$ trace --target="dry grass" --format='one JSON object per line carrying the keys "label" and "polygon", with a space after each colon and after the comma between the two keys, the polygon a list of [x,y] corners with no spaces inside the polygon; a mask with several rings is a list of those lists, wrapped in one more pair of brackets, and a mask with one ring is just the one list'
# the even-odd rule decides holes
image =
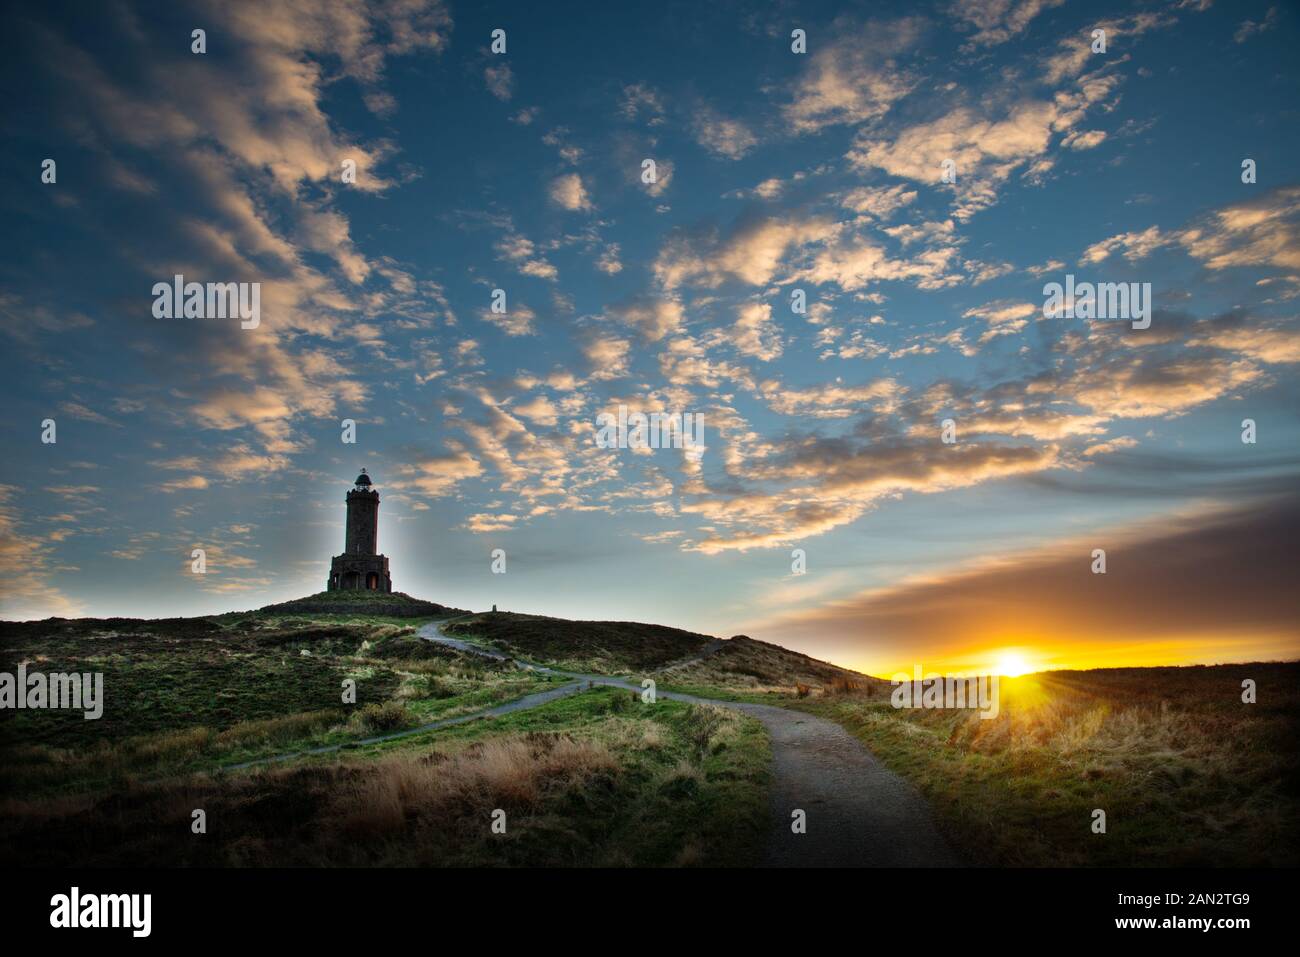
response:
{"label": "dry grass", "polygon": [[325,823],[350,839],[372,840],[406,829],[410,820],[421,826],[465,826],[472,830],[484,826],[495,808],[509,808],[512,814],[538,809],[549,794],[566,791],[600,772],[613,774],[618,766],[607,746],[568,736],[531,735],[501,737],[473,745],[449,758],[435,752],[431,754],[401,753],[370,764],[365,776],[340,788],[324,815]]}
{"label": "dry grass", "polygon": [[[347,760],[331,765],[276,766],[229,778],[196,776],[167,783],[128,785],[108,798],[72,797],[52,801],[7,799],[2,805],[5,831],[23,834],[51,825],[60,828],[69,859],[94,863],[97,854],[111,848],[115,864],[227,864],[247,866],[379,863],[393,865],[467,863],[489,839],[492,810],[508,809],[508,834],[566,794],[589,786],[596,777],[617,775],[618,763],[604,743],[563,734],[528,733],[475,742],[452,754],[426,748],[399,751],[376,759]],[[241,835],[235,840],[178,841],[176,836],[188,834],[193,809],[205,808],[213,831]]]}
{"label": "dry grass", "polygon": [[360,735],[380,735],[406,729],[418,725],[418,718],[400,701],[388,701],[381,703],[373,703],[366,705],[352,715],[348,723],[349,730]]}
{"label": "dry grass", "polygon": [[[863,739],[884,761],[918,784],[974,863],[1036,865],[1294,865],[1299,863],[1300,760],[1296,749],[1300,664],[1258,664],[1195,668],[1124,669],[1052,673],[1002,681],[1000,715],[987,721],[971,710],[893,710],[886,696],[836,695],[799,702],[799,706],[839,721]],[[1240,698],[1243,677],[1258,681],[1259,704],[1244,704]],[[1107,811],[1107,834],[1092,834],[1091,813],[1096,807]]]}

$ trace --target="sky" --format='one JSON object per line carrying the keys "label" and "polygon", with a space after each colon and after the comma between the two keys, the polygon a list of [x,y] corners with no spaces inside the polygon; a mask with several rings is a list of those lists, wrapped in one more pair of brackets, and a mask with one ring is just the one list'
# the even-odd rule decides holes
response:
{"label": "sky", "polygon": [[[723,636],[746,634],[871,673],[984,669],[1013,655],[1033,669],[1291,659],[1300,655],[1294,544],[1299,533],[1300,81],[1297,10],[1268,2],[677,3],[616,5],[294,1],[263,4],[29,4],[7,12],[0,65],[6,114],[0,185],[0,448],[0,616],[165,617],[247,609],[324,590],[330,557],[342,551],[345,494],[363,466],[381,494],[379,541],[398,591],[457,607],[660,623]],[[597,416],[625,410],[702,415],[704,450],[600,447]],[[1149,288],[1151,322],[1046,315],[1047,285],[1067,279]],[[155,285],[184,281],[259,284],[259,319],[157,315]]]}

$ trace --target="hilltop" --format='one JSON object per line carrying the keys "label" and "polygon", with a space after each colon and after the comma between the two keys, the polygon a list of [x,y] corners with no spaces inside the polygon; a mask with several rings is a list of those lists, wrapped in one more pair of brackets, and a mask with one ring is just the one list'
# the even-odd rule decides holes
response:
{"label": "hilltop", "polygon": [[342,590],[322,592],[289,601],[265,606],[255,612],[261,614],[353,615],[362,614],[380,617],[409,618],[436,618],[467,614],[464,610],[414,598],[404,593]]}

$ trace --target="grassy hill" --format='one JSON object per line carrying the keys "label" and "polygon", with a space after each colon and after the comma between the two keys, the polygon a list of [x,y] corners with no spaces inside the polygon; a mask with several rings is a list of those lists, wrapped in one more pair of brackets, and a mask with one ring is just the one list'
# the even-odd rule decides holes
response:
{"label": "grassy hill", "polygon": [[[553,688],[562,680],[420,639],[421,621],[439,619],[447,633],[570,670],[653,677],[661,688],[803,709],[840,723],[924,794],[951,841],[974,863],[992,865],[1297,865],[1300,840],[1300,663],[1057,672],[1002,680],[1000,714],[989,721],[968,710],[894,710],[889,684],[743,635],[726,639],[636,622],[578,621],[509,613],[467,614],[402,595],[326,593],[253,611],[191,619],[95,619],[0,622],[0,671],[103,672],[106,703],[102,720],[87,721],[76,711],[8,711],[0,725],[0,864],[22,847],[24,863],[165,864],[720,864],[753,862],[765,819],[769,745],[764,729],[750,716],[667,701],[644,711],[630,692],[591,690],[528,710],[379,744],[360,744],[372,735],[418,727]],[[346,749],[258,770],[228,770],[243,761],[333,745]],[[200,803],[221,826],[198,842],[190,837],[187,814]],[[512,837],[498,842],[486,828],[486,814],[497,807],[509,809]],[[1258,683],[1258,704],[1240,701],[1245,678]],[[1108,813],[1105,835],[1089,830],[1096,808]],[[356,681],[356,704],[339,699],[345,679]]]}
{"label": "grassy hill", "polygon": [[[105,700],[102,719],[86,721],[80,711],[39,709],[8,712],[0,726],[0,864],[121,866],[402,865],[646,865],[754,863],[765,833],[770,752],[763,727],[747,715],[665,701],[647,709],[629,691],[589,690],[527,710],[379,743],[367,739],[461,716],[565,684],[564,680],[425,641],[415,634],[421,618],[453,610],[405,597],[328,594],[251,611],[194,619],[94,619],[0,623],[0,671],[102,672]],[[622,626],[594,644],[586,628],[574,640],[585,648],[640,648],[647,660],[710,640],[652,626]],[[193,807],[206,808],[211,830],[196,838],[188,827]],[[490,813],[498,807],[509,813],[509,839],[492,834]],[[239,763],[284,754],[299,755],[284,763],[239,770]],[[344,703],[339,690],[348,678],[356,683],[357,703]],[[650,636],[644,647],[624,645],[635,633]],[[332,747],[342,749],[312,756],[306,750]]]}
{"label": "grassy hill", "polygon": [[577,621],[523,614],[495,612],[462,617],[444,623],[442,629],[448,635],[493,646],[522,659],[584,672],[652,676],[662,687],[726,698],[749,697],[771,694],[812,695],[857,691],[874,685],[889,688],[887,683],[785,648],[740,635],[726,640],[660,625],[633,622]]}

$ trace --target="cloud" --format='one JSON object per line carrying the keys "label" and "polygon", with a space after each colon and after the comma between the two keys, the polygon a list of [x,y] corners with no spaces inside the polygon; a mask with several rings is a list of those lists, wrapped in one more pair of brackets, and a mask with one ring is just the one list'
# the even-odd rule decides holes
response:
{"label": "cloud", "polygon": [[506,233],[494,246],[499,259],[513,263],[521,274],[541,279],[552,280],[558,279],[558,271],[544,256],[539,254],[535,244],[525,236],[514,229],[512,225],[507,225]]}
{"label": "cloud", "polygon": [[1235,43],[1243,44],[1253,37],[1274,28],[1278,21],[1278,11],[1276,7],[1270,7],[1263,19],[1259,21],[1245,20],[1238,27],[1234,34]]}
{"label": "cloud", "polygon": [[776,450],[759,464],[749,463],[744,476],[752,481],[781,481],[785,487],[776,492],[745,491],[726,496],[704,493],[689,495],[680,507],[684,514],[698,515],[715,526],[733,526],[731,532],[715,531],[699,541],[684,542],[683,549],[707,554],[782,546],[825,533],[854,521],[881,499],[904,492],[928,494],[1041,471],[1059,463],[1059,451],[1055,446],[1035,447],[984,442],[951,446],[940,443],[937,432],[933,436],[889,439],[869,443],[815,436],[794,436],[776,444]]}
{"label": "cloud", "polygon": [[764,382],[761,386],[764,400],[774,412],[786,415],[802,415],[832,419],[844,418],[870,410],[889,411],[894,405],[894,400],[902,391],[898,383],[891,379],[879,379],[872,382],[851,386],[835,382],[800,389],[785,387],[774,381]]}
{"label": "cloud", "polygon": [[664,297],[639,297],[623,303],[611,306],[607,311],[609,317],[638,331],[646,341],[656,342],[675,333],[683,327],[685,316],[681,303],[675,299]]}
{"label": "cloud", "polygon": [[991,328],[984,335],[990,337],[1017,332],[1025,327],[1029,318],[1041,314],[1041,306],[1031,303],[1025,303],[1013,300],[999,300],[966,310],[962,315],[967,318],[979,318],[988,323]]}
{"label": "cloud", "polygon": [[121,427],[119,423],[108,418],[79,402],[73,401],[65,401],[58,406],[61,413],[75,419],[113,427]]}
{"label": "cloud", "polygon": [[80,603],[70,598],[54,585],[53,578],[59,568],[53,547],[62,539],[56,533],[43,535],[28,533],[24,529],[17,503],[24,498],[23,489],[9,485],[0,485],[0,611],[8,620],[26,620],[52,616],[77,617],[84,613]]}
{"label": "cloud", "polygon": [[1153,226],[1143,231],[1120,234],[1090,245],[1081,256],[1080,264],[1096,264],[1104,261],[1118,251],[1131,261],[1144,258],[1154,250],[1166,245],[1172,240],[1157,227]]}
{"label": "cloud", "polygon": [[1179,234],[1178,240],[1192,256],[1212,270],[1246,266],[1272,266],[1288,270],[1300,269],[1300,187],[1290,186],[1276,189],[1256,199],[1225,207]]}
{"label": "cloud", "polygon": [[918,192],[901,184],[889,187],[860,187],[849,191],[841,197],[841,206],[862,215],[869,215],[879,219],[887,219],[895,211],[913,202],[918,196]]}
{"label": "cloud", "polygon": [[1024,31],[1032,20],[1042,12],[1062,5],[1065,0],[964,0],[949,7],[950,15],[977,29],[967,42],[967,48],[998,45],[1006,42]]}
{"label": "cloud", "polygon": [[231,430],[247,425],[259,426],[282,421],[292,412],[287,403],[277,391],[267,388],[256,388],[248,391],[215,390],[203,401],[194,406],[192,411],[206,427],[222,430]]}
{"label": "cloud", "polygon": [[1205,332],[1188,339],[1188,346],[1206,346],[1237,353],[1262,362],[1273,364],[1295,363],[1300,362],[1300,330],[1268,326],[1216,328],[1210,323]]}
{"label": "cloud", "polygon": [[738,308],[738,317],[728,338],[736,350],[742,354],[768,363],[782,356],[783,348],[778,328],[772,318],[771,305],[764,303],[749,303]]}
{"label": "cloud", "polygon": [[503,63],[498,65],[490,65],[485,68],[484,75],[487,88],[492,95],[501,101],[509,101],[513,94],[514,76],[509,64]]}
{"label": "cloud", "polygon": [[726,381],[734,382],[750,389],[754,388],[753,378],[746,367],[709,357],[708,351],[710,346],[719,346],[725,344],[725,336],[713,336],[707,344],[689,336],[679,334],[668,340],[659,356],[659,372],[670,385],[678,387],[698,386],[709,389],[717,389]]}
{"label": "cloud", "polygon": [[664,122],[666,109],[662,95],[653,88],[644,84],[636,83],[627,85],[623,88],[619,111],[621,117],[629,121],[644,118],[648,126],[658,126]]}
{"label": "cloud", "polygon": [[[805,635],[828,636],[841,658],[872,655],[898,661],[933,662],[971,651],[1031,640],[1050,665],[1057,661],[1116,664],[1149,664],[1144,656],[1188,663],[1293,658],[1300,652],[1300,593],[1290,585],[1288,545],[1300,532],[1300,504],[1291,498],[1181,515],[1167,515],[1133,528],[1099,529],[1082,538],[933,573],[924,578],[874,590],[772,622],[769,626],[797,639]],[[1091,549],[1105,546],[1107,574],[1091,574]]]}
{"label": "cloud", "polygon": [[757,139],[747,126],[738,120],[727,118],[708,106],[699,106],[695,112],[693,129],[697,142],[714,155],[737,161],[757,145]]}
{"label": "cloud", "polygon": [[824,240],[834,235],[838,228],[828,220],[818,219],[803,220],[795,217],[764,217],[743,222],[725,240],[712,235],[694,237],[684,234],[676,234],[663,245],[654,265],[655,277],[665,289],[673,289],[689,280],[713,287],[733,278],[755,286],[764,285],[772,280],[782,259],[791,247]]}
{"label": "cloud", "polygon": [[596,268],[608,275],[613,275],[622,271],[623,265],[619,258],[620,248],[620,243],[611,243],[601,251],[596,261]]}
{"label": "cloud", "polygon": [[863,123],[884,116],[893,104],[911,92],[920,81],[919,76],[901,65],[896,57],[913,49],[924,31],[924,21],[919,18],[906,18],[890,22],[852,23],[846,20],[837,21],[827,33],[825,40],[811,39],[815,52],[809,55],[809,64],[795,84],[790,102],[783,107],[784,118],[795,133],[815,133],[830,125]]}
{"label": "cloud", "polygon": [[1270,266],[1285,270],[1300,269],[1300,187],[1290,186],[1271,190],[1258,197],[1224,207],[1199,218],[1181,229],[1164,231],[1155,225],[1144,230],[1119,234],[1089,245],[1081,257],[1081,263],[1096,264],[1119,252],[1132,262],[1144,258],[1159,249],[1178,245],[1209,269],[1217,271],[1230,268]]}
{"label": "cloud", "polygon": [[536,314],[531,308],[521,302],[516,302],[508,307],[507,313],[496,313],[490,309],[484,309],[480,314],[480,318],[494,325],[509,336],[514,337],[537,335],[537,331],[534,325]]}
{"label": "cloud", "polygon": [[1072,131],[1065,136],[1062,141],[1063,145],[1076,150],[1085,150],[1094,148],[1106,140],[1107,134],[1100,130],[1091,130],[1089,131]]}
{"label": "cloud", "polygon": [[1082,455],[1088,457],[1108,454],[1125,449],[1133,448],[1138,445],[1138,440],[1130,436],[1122,436],[1089,446],[1083,450]]}
{"label": "cloud", "polygon": [[[395,103],[378,89],[390,57],[445,49],[452,23],[444,5],[434,2],[386,3],[357,7],[304,0],[255,11],[236,5],[205,7],[205,27],[238,56],[193,57],[186,47],[154,43],[141,20],[112,40],[113,58],[102,58],[65,40],[54,27],[33,26],[33,43],[54,76],[56,115],[75,137],[111,157],[139,152],[153,157],[148,191],[124,180],[122,161],[103,164],[112,186],[127,188],[173,225],[123,234],[120,254],[149,279],[171,276],[261,282],[263,323],[257,330],[235,330],[214,324],[156,325],[139,350],[174,356],[158,372],[185,413],[201,426],[225,430],[250,426],[271,455],[299,450],[291,434],[298,417],[331,413],[336,402],[360,403],[365,393],[332,348],[302,344],[301,334],[385,348],[377,326],[365,320],[381,312],[412,317],[417,309],[400,271],[370,262],[352,243],[348,219],[332,202],[339,191],[381,193],[394,185],[380,170],[395,148],[386,140],[363,141],[334,126],[324,108],[330,86],[344,76],[359,83],[366,104],[390,112]],[[356,163],[356,182],[342,185],[343,161]],[[167,189],[177,179],[185,183],[184,202]]]}
{"label": "cloud", "polygon": [[190,490],[200,490],[208,488],[210,483],[207,478],[201,475],[191,475],[184,478],[166,481],[155,487],[161,492],[168,493]]}
{"label": "cloud", "polygon": [[627,374],[627,364],[631,346],[630,341],[621,337],[605,334],[590,334],[581,345],[581,350],[591,369],[593,378],[603,379],[620,377]]}
{"label": "cloud", "polygon": [[[655,181],[648,183],[642,182],[639,174],[637,174],[637,183],[651,196],[660,196],[667,190],[672,183],[675,171],[675,164],[668,158],[657,158],[655,169]],[[640,170],[640,163],[636,168]]]}
{"label": "cloud", "polygon": [[[1128,17],[1096,21],[1084,29],[1072,31],[1058,41],[1057,47],[1046,59],[1043,72],[1045,82],[1055,85],[1086,72],[1088,67],[1104,56],[1114,56],[1127,45],[1128,40],[1138,38],[1150,31],[1166,28],[1177,22],[1177,16],[1165,11],[1143,11]],[[1093,30],[1105,31],[1107,54],[1092,53]]]}
{"label": "cloud", "polygon": [[883,247],[866,238],[846,238],[840,242],[826,245],[813,253],[807,266],[796,271],[791,278],[820,284],[831,283],[846,291],[858,290],[874,282],[894,280],[916,280],[919,288],[933,289],[961,282],[961,277],[950,271],[958,255],[955,247],[938,247],[924,250],[910,259],[892,259]]}
{"label": "cloud", "polygon": [[568,173],[555,178],[551,183],[549,189],[549,195],[552,201],[566,210],[575,211],[589,210],[593,208],[589,195],[581,177],[576,173]]}
{"label": "cloud", "polygon": [[511,530],[519,519],[515,514],[500,514],[478,513],[469,516],[462,527],[477,534],[506,531]]}
{"label": "cloud", "polygon": [[399,471],[401,477],[395,484],[404,489],[413,489],[426,496],[436,498],[451,494],[463,480],[477,477],[483,473],[481,463],[456,443],[447,443],[453,450],[449,454],[425,458],[414,465],[401,467]]}
{"label": "cloud", "polygon": [[553,426],[557,424],[558,410],[552,401],[544,396],[537,396],[528,402],[519,404],[513,408],[516,413],[539,425],[546,426]]}
{"label": "cloud", "polygon": [[1247,360],[1216,356],[1175,355],[1112,356],[1094,366],[1075,372],[1061,382],[1059,398],[1072,400],[1087,408],[1118,418],[1131,418],[1182,414],[1194,407],[1232,393],[1259,380],[1262,374],[1258,366]]}
{"label": "cloud", "polygon": [[963,221],[992,202],[992,191],[1018,167],[1044,155],[1064,114],[1057,102],[1027,100],[1009,106],[1001,117],[988,117],[970,107],[958,107],[938,119],[913,125],[890,139],[873,130],[859,135],[846,157],[853,166],[863,170],[880,169],[892,175],[931,185],[940,183],[945,160],[955,163],[956,185],[954,191],[958,206],[953,215]]}
{"label": "cloud", "polygon": [[68,330],[88,328],[94,324],[94,320],[75,310],[54,310],[40,304],[31,302],[12,292],[0,291],[0,330],[19,342],[30,345],[36,343],[42,333],[56,333]]}

